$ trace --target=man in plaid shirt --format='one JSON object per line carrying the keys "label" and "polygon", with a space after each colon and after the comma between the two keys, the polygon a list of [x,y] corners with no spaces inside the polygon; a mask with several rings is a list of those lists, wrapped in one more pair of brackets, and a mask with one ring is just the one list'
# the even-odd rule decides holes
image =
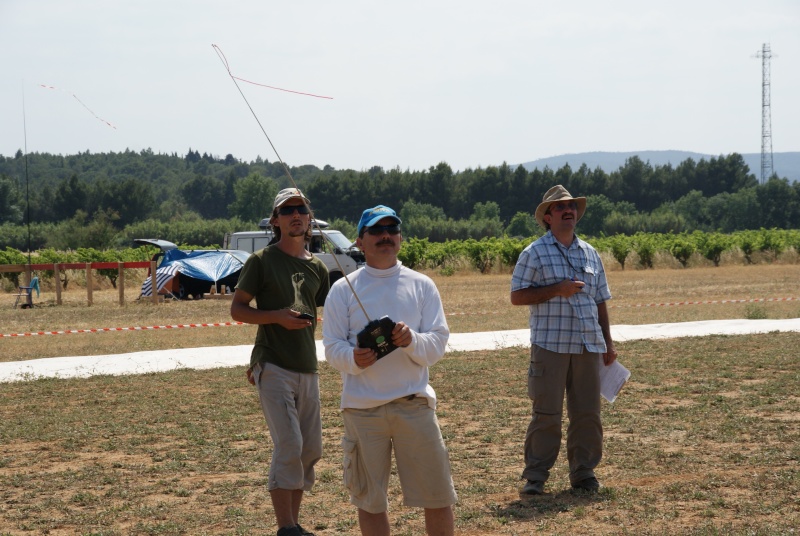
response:
{"label": "man in plaid shirt", "polygon": [[599,367],[612,364],[617,356],[612,339],[606,302],[611,298],[602,261],[594,248],[576,236],[575,228],[586,209],[586,197],[574,198],[562,185],[556,185],[546,192],[535,213],[536,221],[549,232],[523,249],[513,272],[510,297],[512,305],[529,305],[531,336],[531,362],[528,374],[528,394],[532,401],[532,416],[525,438],[525,469],[521,476],[526,482],[520,493],[539,496],[560,451],[564,394],[566,390],[569,422],[567,433],[567,453],[572,489],[593,493],[601,487],[593,471],[601,460],[603,434],[600,413]]}

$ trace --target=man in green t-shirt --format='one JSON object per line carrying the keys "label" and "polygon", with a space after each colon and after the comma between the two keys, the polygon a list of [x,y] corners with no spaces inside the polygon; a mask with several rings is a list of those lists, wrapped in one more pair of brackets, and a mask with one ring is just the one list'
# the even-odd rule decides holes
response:
{"label": "man in green t-shirt", "polygon": [[306,245],[311,235],[311,213],[308,200],[299,189],[287,188],[279,192],[274,201],[271,222],[277,242],[251,255],[242,269],[231,305],[231,315],[234,320],[259,326],[247,374],[249,382],[258,388],[260,401],[274,447],[269,473],[268,487],[277,522],[279,536],[297,536],[311,534],[300,527],[298,521],[303,492],[312,488],[315,480],[314,466],[322,456],[322,438],[317,355],[314,335],[316,324],[316,307],[323,305],[329,289],[328,271],[326,265],[307,250]]}

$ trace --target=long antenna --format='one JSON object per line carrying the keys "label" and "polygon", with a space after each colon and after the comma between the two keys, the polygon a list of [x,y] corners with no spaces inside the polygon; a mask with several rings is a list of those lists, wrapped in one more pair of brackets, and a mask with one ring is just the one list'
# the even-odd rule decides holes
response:
{"label": "long antenna", "polygon": [[764,43],[761,50],[755,56],[762,59],[762,124],[761,147],[761,184],[765,184],[773,173],[773,155],[772,150],[771,117],[770,62],[772,55],[769,43]]}
{"label": "long antenna", "polygon": [[24,154],[25,167],[26,189],[26,212],[27,228],[28,264],[30,267],[31,261],[31,246],[30,213],[29,186],[28,159],[26,122],[25,103],[24,80],[23,83],[22,99],[23,103],[23,122],[24,144],[25,156]]}
{"label": "long antenna", "polygon": [[[224,55],[221,50],[217,45],[211,44],[223,64],[230,77],[249,109],[267,140],[290,181],[295,189],[300,190],[292,176],[289,169],[280,156],[276,148],[240,87],[236,79],[231,72]],[[335,253],[333,258],[342,273],[344,278],[351,290],[358,304],[369,322],[371,319],[356,292],[339,261]],[[323,233],[312,213],[311,219],[314,226],[320,231],[320,235],[330,243],[334,248],[334,252],[337,246]],[[311,213],[311,208],[303,196],[301,199]]]}

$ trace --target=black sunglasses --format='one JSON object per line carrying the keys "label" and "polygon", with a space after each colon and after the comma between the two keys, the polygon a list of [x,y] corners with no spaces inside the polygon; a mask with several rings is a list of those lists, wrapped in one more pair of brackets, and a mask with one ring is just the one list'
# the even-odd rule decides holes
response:
{"label": "black sunglasses", "polygon": [[395,224],[382,226],[377,225],[370,227],[366,227],[366,232],[373,236],[379,236],[386,232],[391,235],[398,235],[401,231],[399,225]]}
{"label": "black sunglasses", "polygon": [[311,213],[307,205],[303,204],[304,205],[288,206],[285,205],[278,208],[278,213],[283,216],[292,215],[296,210],[300,214],[305,215]]}

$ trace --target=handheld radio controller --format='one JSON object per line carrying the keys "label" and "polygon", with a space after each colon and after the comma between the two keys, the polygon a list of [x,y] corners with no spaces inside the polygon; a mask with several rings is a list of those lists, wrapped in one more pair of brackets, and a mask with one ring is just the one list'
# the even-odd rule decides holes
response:
{"label": "handheld radio controller", "polygon": [[398,347],[391,342],[391,335],[394,328],[395,324],[388,316],[383,316],[382,318],[370,321],[364,329],[356,335],[359,347],[373,349],[377,354],[377,359],[380,359]]}

